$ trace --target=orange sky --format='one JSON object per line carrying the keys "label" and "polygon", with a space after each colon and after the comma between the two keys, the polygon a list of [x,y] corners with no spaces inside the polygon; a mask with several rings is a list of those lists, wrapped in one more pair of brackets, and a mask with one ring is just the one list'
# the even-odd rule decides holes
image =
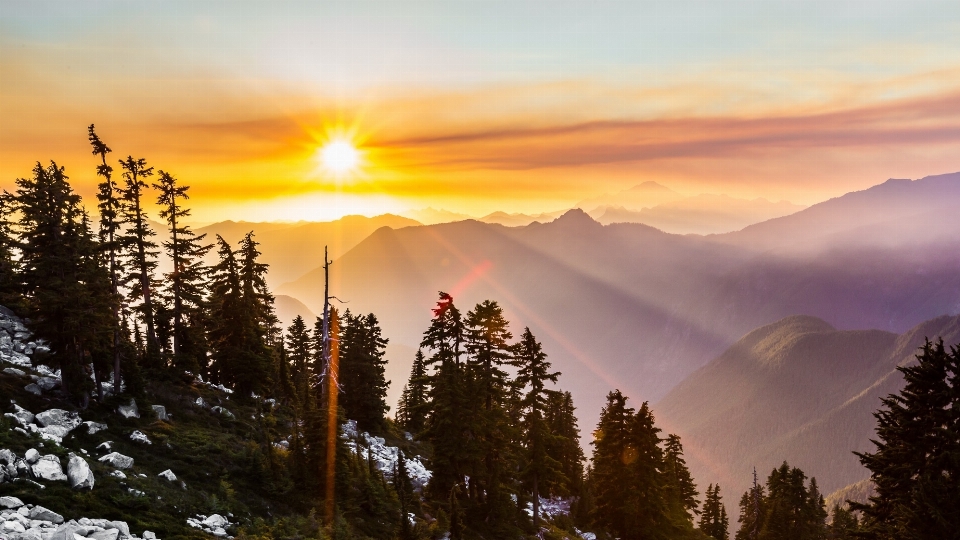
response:
{"label": "orange sky", "polygon": [[[911,20],[896,11],[865,21],[854,11],[842,15],[863,25],[849,32],[839,22],[804,12],[805,24],[822,32],[808,35],[791,26],[788,9],[735,14],[768,20],[781,34],[740,27],[756,34],[741,44],[737,25],[715,29],[710,21],[680,21],[699,30],[693,41],[636,37],[637,45],[613,31],[615,13],[597,16],[593,29],[583,30],[562,17],[529,36],[492,18],[466,22],[453,12],[434,19],[375,14],[375,4],[363,9],[343,7],[343,13],[299,13],[322,28],[334,15],[346,29],[323,48],[311,49],[311,34],[284,31],[297,14],[276,16],[275,25],[251,23],[269,16],[238,9],[235,17],[211,17],[181,5],[128,12],[110,6],[88,28],[64,18],[60,34],[43,30],[30,7],[12,9],[0,34],[0,185],[8,189],[39,160],[63,163],[81,195],[92,197],[96,180],[85,131],[92,121],[117,158],[132,154],[192,185],[194,216],[197,221],[330,219],[351,213],[378,214],[430,206],[479,215],[495,210],[538,212],[566,208],[585,198],[653,179],[687,195],[708,192],[809,204],[894,177],[916,178],[960,169],[960,45],[944,39],[958,28],[950,16]],[[365,154],[360,172],[339,180],[320,170],[316,157],[319,145],[335,133],[348,133]],[[897,18],[908,24],[898,37],[885,30]],[[543,13],[515,12],[517,28],[527,19]],[[145,38],[125,22],[145,23]],[[673,21],[673,12],[656,12],[665,21]],[[643,10],[626,14],[646,21]],[[582,48],[565,38],[583,39]],[[628,9],[614,2],[607,9]]]}

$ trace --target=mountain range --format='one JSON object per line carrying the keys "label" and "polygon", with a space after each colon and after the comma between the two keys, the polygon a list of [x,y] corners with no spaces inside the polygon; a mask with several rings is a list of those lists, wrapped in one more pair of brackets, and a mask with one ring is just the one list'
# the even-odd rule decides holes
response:
{"label": "mountain range", "polygon": [[[393,348],[388,350],[391,400],[398,396],[439,290],[450,292],[463,311],[488,297],[503,304],[515,335],[529,325],[563,375],[561,384],[575,394],[585,434],[592,428],[606,392],[616,386],[637,401],[659,401],[684,379],[752,330],[798,313],[818,317],[839,330],[874,329],[901,334],[923,321],[960,310],[960,237],[953,211],[960,202],[960,173],[916,180],[888,182],[732,233],[707,236],[669,234],[643,224],[600,224],[581,210],[571,210],[552,222],[511,228],[472,220],[428,226],[378,230],[335,261],[331,269],[331,287],[353,312],[376,312]],[[319,312],[322,302],[322,272],[319,268],[276,289]]]}
{"label": "mountain range", "polygon": [[902,334],[878,330],[838,330],[820,318],[805,316],[791,316],[748,333],[715,359],[689,376],[653,406],[659,426],[682,437],[690,470],[700,484],[719,483],[734,500],[749,487],[754,466],[762,479],[785,460],[815,477],[825,494],[860,483],[870,476],[853,452],[874,451],[871,441],[877,423],[872,413],[881,407],[880,398],[900,391],[904,380],[895,367],[910,364],[925,340],[943,338],[946,343],[960,343],[960,316],[942,316],[921,323]]}
{"label": "mountain range", "polygon": [[[207,234],[207,242],[213,242],[218,234],[233,246],[249,231],[255,232],[255,240],[260,243],[261,261],[270,265],[267,283],[272,287],[297,278],[318,266],[322,266],[325,246],[329,248],[329,258],[338,258],[382,226],[397,228],[421,224],[411,219],[389,214],[373,217],[353,215],[329,222],[270,223],[224,221],[196,229],[196,234]],[[215,248],[207,256],[207,264],[215,264],[217,256]]]}

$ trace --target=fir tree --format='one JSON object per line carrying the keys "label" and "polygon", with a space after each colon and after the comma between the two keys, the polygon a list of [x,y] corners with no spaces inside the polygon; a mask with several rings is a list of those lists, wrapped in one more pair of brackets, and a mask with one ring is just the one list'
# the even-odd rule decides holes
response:
{"label": "fir tree", "polygon": [[426,364],[422,349],[418,349],[411,370],[408,382],[404,390],[397,413],[399,425],[405,430],[415,435],[419,435],[424,429],[429,406],[428,400],[429,384],[426,368]]}
{"label": "fir tree", "polygon": [[558,486],[568,484],[570,480],[563,475],[562,464],[549,453],[553,440],[559,436],[551,430],[545,418],[545,412],[548,405],[548,397],[552,392],[544,387],[547,382],[557,382],[560,372],[551,372],[551,365],[542,349],[541,345],[532,334],[529,328],[525,328],[520,340],[514,348],[514,362],[518,368],[516,383],[520,388],[528,389],[521,402],[521,407],[525,414],[522,421],[524,452],[521,475],[529,487],[533,503],[533,522],[535,529],[539,530],[539,505],[541,492],[549,494]]}
{"label": "fir tree", "polygon": [[960,350],[954,347],[947,351],[941,338],[936,344],[926,341],[917,357],[916,365],[898,367],[906,383],[899,395],[891,395],[882,400],[884,408],[876,412],[877,430],[876,450],[872,453],[858,453],[861,463],[870,470],[876,491],[867,504],[853,504],[852,508],[863,512],[862,528],[864,537],[874,539],[889,539],[956,538],[960,527],[960,505],[956,504],[960,496]]}
{"label": "fir tree", "polygon": [[189,226],[182,223],[181,219],[190,215],[190,210],[183,207],[180,201],[189,199],[188,193],[189,186],[179,185],[175,177],[161,169],[159,173],[159,182],[152,184],[159,192],[157,203],[161,208],[159,216],[167,221],[171,238],[162,244],[173,265],[172,271],[166,275],[166,292],[171,304],[172,333],[174,364],[185,370],[197,373],[206,354],[202,330],[202,325],[207,268],[203,262],[203,258],[213,245],[203,243],[206,234],[196,236]]}
{"label": "fir tree", "polygon": [[566,481],[562,484],[555,486],[557,496],[580,496],[583,481],[585,456],[580,444],[580,432],[577,422],[576,409],[570,392],[548,392],[547,397],[547,404],[545,410],[545,418],[550,432],[556,436],[548,440],[547,453],[560,464],[560,471]]}
{"label": "fir tree", "polygon": [[684,518],[691,521],[699,503],[697,499],[698,493],[683,456],[683,450],[680,437],[674,434],[670,434],[665,441],[664,454],[665,472],[665,495],[669,501],[677,506]]}
{"label": "fir tree", "polygon": [[512,361],[511,347],[508,342],[512,337],[501,307],[495,302],[488,300],[478,304],[467,315],[464,322],[465,334],[465,347],[468,357],[464,380],[469,385],[470,407],[461,409],[468,413],[464,422],[474,436],[475,448],[467,450],[470,478],[468,495],[485,507],[486,520],[493,523],[503,522],[511,502],[508,496],[511,482],[506,471],[513,468],[516,450],[510,443],[518,438],[511,433],[513,426],[509,421],[505,405],[510,386],[508,377],[503,367]]}
{"label": "fir tree", "polygon": [[853,540],[860,537],[859,533],[860,529],[858,517],[851,510],[842,507],[839,503],[835,503],[831,513],[832,517],[832,521],[829,527],[827,537],[828,540]]}
{"label": "fir tree", "polygon": [[42,360],[61,370],[63,388],[86,404],[90,383],[85,369],[89,362],[88,353],[97,350],[109,350],[112,335],[115,298],[112,294],[108,272],[101,267],[97,244],[90,230],[89,221],[81,206],[81,198],[71,189],[63,168],[52,162],[46,169],[38,162],[31,178],[21,178],[16,181],[18,188],[14,196],[6,195],[10,207],[19,213],[19,245],[21,275],[24,291],[24,311],[36,336],[48,342],[51,352]]}
{"label": "fir tree", "polygon": [[302,317],[298,315],[292,322],[288,329],[286,342],[289,353],[289,359],[292,364],[290,374],[297,399],[300,403],[306,403],[310,376],[308,371],[313,351],[310,335]]}
{"label": "fir tree", "polygon": [[434,474],[428,487],[434,495],[441,498],[450,493],[454,486],[463,482],[463,462],[466,458],[463,442],[475,437],[463,423],[463,414],[465,407],[463,391],[463,374],[460,359],[464,329],[460,314],[450,295],[441,292],[437,305],[433,310],[434,317],[421,342],[421,348],[433,351],[426,364],[435,368],[430,378],[430,409],[423,436],[433,447],[432,469]]}
{"label": "fir tree", "polygon": [[160,355],[161,345],[157,336],[155,325],[155,293],[158,283],[153,274],[157,266],[157,245],[152,239],[156,233],[150,229],[143,205],[144,190],[148,187],[145,179],[153,175],[153,167],[148,167],[145,159],[135,159],[130,156],[119,162],[123,171],[124,185],[120,190],[122,202],[121,209],[122,221],[126,226],[118,240],[125,250],[127,272],[121,283],[129,288],[128,298],[132,301],[140,301],[139,310],[140,317],[146,327],[146,367],[157,368],[163,363]]}
{"label": "fir tree", "polygon": [[707,489],[698,525],[699,530],[715,540],[727,540],[729,523],[728,517],[720,495],[720,488],[719,483],[715,486],[711,484]]}
{"label": "fir tree", "polygon": [[594,523],[601,524],[614,535],[625,536],[630,519],[624,503],[631,486],[628,482],[627,466],[636,459],[635,450],[631,450],[631,422],[634,410],[626,405],[627,399],[617,390],[608,394],[606,406],[602,410],[592,443],[594,447],[593,466],[591,477],[595,503],[592,519]]}
{"label": "fir tree", "polygon": [[347,417],[357,421],[360,430],[379,434],[386,428],[385,414],[388,409],[385,398],[389,382],[385,380],[385,348],[388,340],[384,338],[377,319],[372,313],[366,316],[351,316],[348,310],[344,315],[340,340],[339,380],[342,390],[341,404]]}

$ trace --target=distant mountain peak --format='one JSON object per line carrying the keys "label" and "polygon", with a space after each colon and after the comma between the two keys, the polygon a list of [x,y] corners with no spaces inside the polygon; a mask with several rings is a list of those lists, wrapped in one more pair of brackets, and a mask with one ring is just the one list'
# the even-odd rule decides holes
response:
{"label": "distant mountain peak", "polygon": [[553,221],[552,223],[559,224],[582,224],[603,226],[587,214],[586,212],[579,208],[574,208],[567,211]]}

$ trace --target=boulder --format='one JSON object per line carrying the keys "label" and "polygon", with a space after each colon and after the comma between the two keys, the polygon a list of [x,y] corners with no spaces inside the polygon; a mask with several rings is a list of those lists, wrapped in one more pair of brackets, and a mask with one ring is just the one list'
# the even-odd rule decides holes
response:
{"label": "boulder", "polygon": [[12,451],[8,449],[0,449],[0,462],[7,465],[11,465],[15,463],[16,459],[16,455]]}
{"label": "boulder", "polygon": [[151,531],[147,530],[145,530],[142,535],[143,540],[157,540],[156,534]]}
{"label": "boulder", "polygon": [[63,472],[59,458],[54,455],[44,455],[36,463],[31,466],[31,470],[35,478],[51,481],[65,481],[69,479]]}
{"label": "boulder", "polygon": [[55,426],[64,428],[67,432],[71,431],[80,425],[82,421],[76,413],[72,413],[61,409],[52,409],[36,414],[36,422],[43,427],[50,427]]}
{"label": "boulder", "polygon": [[227,533],[224,528],[220,527],[217,527],[211,531],[214,536],[222,538],[227,536]]}
{"label": "boulder", "polygon": [[224,517],[218,514],[213,514],[204,519],[201,523],[206,527],[212,529],[219,527],[224,527],[229,524],[229,521]]}
{"label": "boulder", "polygon": [[10,496],[4,496],[0,498],[0,507],[7,509],[16,509],[25,505],[19,498]]}
{"label": "boulder", "polygon": [[81,538],[85,537],[79,533],[80,526],[72,521],[61,525],[60,525],[48,539],[49,540],[75,540],[75,534]]}
{"label": "boulder", "polygon": [[125,418],[140,418],[139,411],[135,399],[131,398],[129,405],[119,405],[117,412]]}
{"label": "boulder", "polygon": [[151,407],[158,419],[164,421],[168,421],[169,419],[168,415],[164,406],[162,405],[152,405]]}
{"label": "boulder", "polygon": [[41,506],[37,505],[30,509],[28,517],[33,520],[49,521],[55,524],[62,524],[64,519],[61,515],[54,512]]}
{"label": "boulder", "polygon": [[32,424],[35,420],[35,415],[31,412],[16,404],[14,404],[15,411],[12,415],[19,421],[21,425],[25,425]]}
{"label": "boulder", "polygon": [[24,459],[30,464],[34,464],[39,460],[40,456],[39,451],[33,448],[27,450],[24,455]]}
{"label": "boulder", "polygon": [[105,423],[99,423],[91,421],[87,421],[83,423],[87,428],[87,434],[92,435],[100,431],[103,431],[109,428]]}
{"label": "boulder", "polygon": [[110,477],[111,476],[121,479],[126,479],[126,475],[121,471],[119,470],[115,470],[110,473]]}
{"label": "boulder", "polygon": [[27,374],[25,372],[19,369],[10,367],[11,368],[4,368],[3,373],[16,376],[21,377],[25,376]]}
{"label": "boulder", "polygon": [[112,446],[113,442],[111,441],[105,441],[96,447],[96,450],[106,452],[111,452],[112,450]]}
{"label": "boulder", "polygon": [[7,521],[2,524],[2,531],[5,533],[22,533],[26,530],[24,526],[20,523],[16,521]]}
{"label": "boulder", "polygon": [[38,396],[42,394],[42,392],[40,388],[37,384],[33,383],[32,383],[25,386],[24,390],[28,392]]}
{"label": "boulder", "polygon": [[132,441],[144,444],[152,445],[152,443],[148,437],[145,434],[138,430],[131,433],[130,438]]}
{"label": "boulder", "polygon": [[40,387],[42,391],[48,391],[52,390],[61,384],[60,380],[53,377],[42,377],[35,383]]}
{"label": "boulder", "polygon": [[117,540],[120,532],[117,528],[110,528],[100,531],[94,532],[88,535],[87,537],[93,540]]}
{"label": "boulder", "polygon": [[17,535],[12,536],[11,540],[42,540],[41,532],[35,528],[31,528],[24,532]]}
{"label": "boulder", "polygon": [[120,536],[123,537],[131,537],[129,527],[126,522],[122,521],[108,521],[102,526],[106,529],[115,529],[119,530]]}
{"label": "boulder", "polygon": [[128,469],[132,467],[134,463],[134,459],[116,452],[111,452],[111,453],[101,457],[98,461],[105,463],[119,469]]}
{"label": "boulder", "polygon": [[158,474],[159,477],[163,478],[168,481],[173,482],[177,480],[177,478],[175,474],[169,469],[166,470]]}
{"label": "boulder", "polygon": [[92,489],[94,486],[94,476],[87,462],[81,457],[71,453],[69,458],[67,475],[71,487],[77,490]]}

